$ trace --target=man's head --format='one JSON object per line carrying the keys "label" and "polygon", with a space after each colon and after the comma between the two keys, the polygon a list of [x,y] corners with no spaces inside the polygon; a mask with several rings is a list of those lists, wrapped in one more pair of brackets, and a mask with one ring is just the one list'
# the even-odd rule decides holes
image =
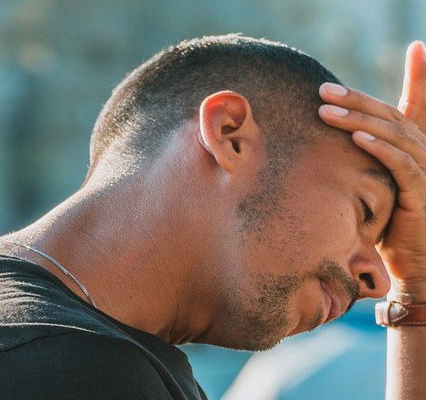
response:
{"label": "man's head", "polygon": [[[164,245],[164,252],[185,250],[185,257],[192,262],[182,274],[192,283],[192,294],[213,317],[208,329],[195,339],[229,347],[255,350],[269,348],[285,336],[311,329],[345,312],[358,297],[382,297],[388,289],[388,283],[383,264],[374,247],[378,235],[390,217],[394,196],[389,175],[374,159],[354,146],[346,134],[325,125],[316,114],[321,103],[317,90],[323,82],[338,82],[337,78],[309,56],[279,43],[232,35],[186,41],[155,56],[132,72],[114,91],[97,120],[91,142],[88,182],[106,174],[128,174],[138,170],[154,184],[149,190],[158,192],[158,204],[154,208],[164,210],[171,237]],[[377,224],[368,223],[365,203],[374,208]]]}
{"label": "man's head", "polygon": [[317,116],[316,107],[322,104],[316,90],[322,82],[338,82],[337,78],[311,57],[282,43],[230,34],[232,35],[207,37],[185,41],[156,55],[133,71],[117,86],[100,114],[93,131],[90,149],[91,172],[108,151],[118,147],[117,157],[121,159],[123,151],[150,159],[159,154],[175,132],[186,121],[198,115],[201,103],[209,95],[224,90],[235,91],[248,99],[256,121],[266,136],[271,162],[293,163],[299,148],[307,142],[311,143],[320,136],[320,131],[325,129]]}

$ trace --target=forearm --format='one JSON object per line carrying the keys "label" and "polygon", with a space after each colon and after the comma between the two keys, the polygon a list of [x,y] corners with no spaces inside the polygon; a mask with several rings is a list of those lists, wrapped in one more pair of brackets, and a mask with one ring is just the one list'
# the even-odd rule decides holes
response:
{"label": "forearm", "polygon": [[[387,327],[387,369],[386,400],[419,400],[426,399],[426,326],[422,325],[404,325],[396,327]],[[394,300],[403,304],[413,304],[426,303],[426,284],[422,281],[421,283],[408,285],[394,285],[391,291],[388,295],[388,300]]]}
{"label": "forearm", "polygon": [[426,326],[401,326],[399,327],[389,327],[387,335],[387,372],[386,395],[386,400],[419,400],[426,399]]}

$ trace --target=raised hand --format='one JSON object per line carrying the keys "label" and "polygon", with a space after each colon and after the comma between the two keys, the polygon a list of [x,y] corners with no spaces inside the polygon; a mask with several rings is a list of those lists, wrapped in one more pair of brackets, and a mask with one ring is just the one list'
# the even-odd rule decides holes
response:
{"label": "raised hand", "polygon": [[[393,212],[390,226],[384,238],[376,247],[386,266],[392,282],[392,290],[407,294],[426,302],[426,137],[416,124],[426,124],[426,106],[421,113],[418,107],[426,98],[409,86],[414,78],[422,80],[426,78],[426,74],[419,72],[418,66],[411,63],[405,92],[402,109],[416,120],[415,124],[394,107],[358,91],[327,83],[321,86],[320,95],[327,104],[320,107],[319,114],[324,122],[351,133],[355,144],[372,155],[390,171],[398,187],[397,204]],[[420,52],[418,45],[414,45],[412,51],[416,58]]]}

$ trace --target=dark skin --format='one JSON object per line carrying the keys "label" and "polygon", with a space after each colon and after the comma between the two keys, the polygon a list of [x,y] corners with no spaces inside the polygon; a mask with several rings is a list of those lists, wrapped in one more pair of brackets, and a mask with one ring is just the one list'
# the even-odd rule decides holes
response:
{"label": "dark skin", "polygon": [[[344,90],[333,85],[323,85],[320,89],[321,96],[328,106],[322,106],[319,112],[322,119],[327,123],[350,133],[355,144],[379,160],[391,173],[398,187],[397,203],[392,215],[391,222],[384,238],[375,247],[383,260],[393,285],[387,299],[403,303],[426,303],[426,127],[426,50],[423,43],[418,41],[411,44],[407,51],[404,81],[402,95],[397,109],[378,100],[352,89]],[[426,387],[424,380],[426,369],[426,327],[421,325],[388,327],[387,384],[386,400],[407,400],[422,399],[426,397]]]}
{"label": "dark skin", "polygon": [[[398,110],[355,90],[323,85],[319,93],[327,104],[346,109],[337,116],[330,107],[321,107],[319,114],[326,123],[349,133],[339,139],[327,139],[305,152],[286,179],[285,191],[273,210],[271,222],[260,230],[263,240],[241,232],[242,221],[235,212],[242,200],[259,189],[258,173],[267,161],[264,137],[253,117],[248,101],[237,92],[216,92],[202,102],[199,117],[185,123],[156,163],[129,171],[117,161],[119,168],[101,164],[83,188],[35,223],[6,237],[32,245],[57,259],[85,285],[101,310],[127,324],[154,334],[172,343],[201,342],[236,348],[263,349],[273,346],[283,337],[307,330],[342,314],[357,298],[385,296],[392,280],[391,300],[426,303],[426,91],[426,52],[422,43],[416,42],[408,50],[403,93]],[[388,329],[388,373],[387,400],[410,400],[426,398],[425,371],[426,329],[423,325]],[[79,296],[84,297],[79,288],[48,261],[21,247],[1,242],[0,253],[26,258],[54,274]],[[375,139],[367,141],[361,131],[369,133]],[[398,187],[396,199],[392,183]]]}
{"label": "dark skin", "polygon": [[[286,194],[278,203],[271,223],[262,230],[263,241],[241,233],[242,220],[234,213],[243,198],[259,189],[257,174],[266,161],[264,136],[253,118],[249,102],[237,92],[219,92],[205,99],[200,108],[199,117],[187,122],[169,144],[163,156],[150,165],[111,183],[110,170],[101,164],[83,188],[33,225],[12,234],[10,238],[32,245],[57,259],[84,284],[100,309],[115,318],[138,329],[152,333],[172,343],[199,342],[255,350],[272,347],[284,337],[308,330],[345,312],[357,297],[383,297],[388,290],[389,281],[374,244],[389,218],[393,205],[393,195],[387,186],[363,174],[359,167],[380,169],[380,163],[344,138],[326,140],[313,147],[303,155],[286,180]],[[52,272],[78,295],[84,297],[79,288],[48,261],[29,251],[4,242],[1,252],[28,258]],[[378,225],[365,224],[365,210],[361,198],[380,211]],[[374,283],[370,286],[363,276],[369,276]]]}

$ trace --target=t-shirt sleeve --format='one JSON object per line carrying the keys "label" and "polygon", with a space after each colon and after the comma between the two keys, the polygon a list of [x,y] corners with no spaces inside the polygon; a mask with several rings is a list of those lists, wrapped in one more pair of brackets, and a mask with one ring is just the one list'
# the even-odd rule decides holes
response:
{"label": "t-shirt sleeve", "polygon": [[171,396],[156,370],[140,350],[134,345],[123,340],[87,333],[77,333],[62,334],[57,336],[41,338],[4,352],[0,352],[0,398],[6,400],[30,399],[35,400],[58,399],[101,400],[172,400]]}

